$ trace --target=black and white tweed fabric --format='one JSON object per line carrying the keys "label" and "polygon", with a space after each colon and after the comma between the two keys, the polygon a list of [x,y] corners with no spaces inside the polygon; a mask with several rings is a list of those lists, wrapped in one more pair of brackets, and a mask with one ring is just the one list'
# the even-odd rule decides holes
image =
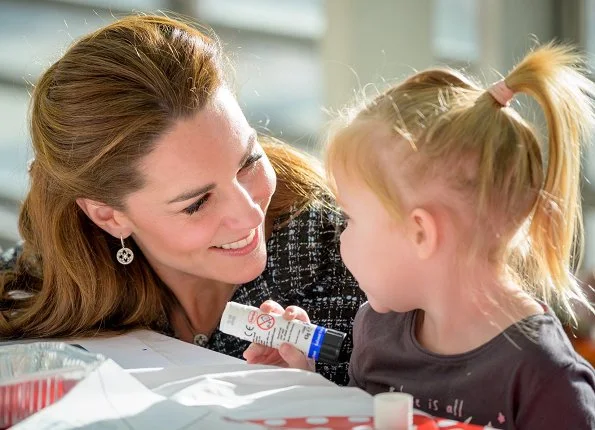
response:
{"label": "black and white tweed fabric", "polygon": [[[314,324],[320,325],[347,333],[339,363],[335,365],[317,363],[317,371],[337,384],[346,385],[348,381],[347,368],[352,349],[352,325],[356,312],[365,300],[365,296],[358,287],[356,282],[341,261],[339,250],[339,235],[342,222],[339,215],[325,208],[311,207],[285,225],[275,227],[267,245],[268,256],[266,270],[252,282],[241,285],[233,297],[233,301],[258,307],[261,303],[269,299],[275,300],[283,306],[296,305],[306,310]],[[217,331],[212,336],[206,347],[213,350],[241,358],[243,352],[250,343]]]}

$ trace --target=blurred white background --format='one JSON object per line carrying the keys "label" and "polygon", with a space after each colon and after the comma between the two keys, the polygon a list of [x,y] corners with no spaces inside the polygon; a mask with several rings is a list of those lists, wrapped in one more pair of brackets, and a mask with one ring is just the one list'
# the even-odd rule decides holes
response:
{"label": "blurred white background", "polygon": [[[27,120],[29,89],[39,75],[73,40],[120,16],[131,13],[164,11],[182,14],[213,28],[222,41],[228,54],[235,60],[238,96],[248,118],[255,127],[315,153],[329,117],[325,110],[340,108],[368,83],[381,87],[388,81],[398,80],[416,69],[442,64],[465,68],[489,83],[497,78],[495,71],[506,73],[534,42],[555,39],[572,42],[589,52],[595,52],[595,0],[0,0],[0,246],[6,247],[18,240],[17,221],[18,206],[27,189],[26,163],[30,156]],[[587,236],[586,265],[595,267],[595,193],[588,181],[595,171],[590,153],[586,160],[587,178],[584,189]]]}

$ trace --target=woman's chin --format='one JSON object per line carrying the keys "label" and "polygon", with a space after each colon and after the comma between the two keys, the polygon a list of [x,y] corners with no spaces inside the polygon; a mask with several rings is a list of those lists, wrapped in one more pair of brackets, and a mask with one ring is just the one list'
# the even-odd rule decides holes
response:
{"label": "woman's chin", "polygon": [[265,269],[266,265],[266,254],[261,260],[257,261],[252,261],[248,264],[244,264],[242,267],[234,268],[233,272],[222,274],[228,280],[224,281],[235,285],[239,285],[251,282],[263,273]]}

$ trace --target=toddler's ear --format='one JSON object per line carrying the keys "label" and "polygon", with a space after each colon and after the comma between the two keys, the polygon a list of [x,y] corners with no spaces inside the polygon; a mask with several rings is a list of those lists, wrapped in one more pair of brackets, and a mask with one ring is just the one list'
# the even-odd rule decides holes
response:
{"label": "toddler's ear", "polygon": [[437,228],[436,221],[433,215],[424,209],[416,208],[409,215],[407,224],[409,237],[417,251],[417,254],[419,258],[424,260],[430,258],[436,250],[437,246]]}

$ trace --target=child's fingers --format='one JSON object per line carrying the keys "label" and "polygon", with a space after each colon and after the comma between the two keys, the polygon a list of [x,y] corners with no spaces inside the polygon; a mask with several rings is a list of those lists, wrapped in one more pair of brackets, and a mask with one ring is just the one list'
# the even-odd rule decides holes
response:
{"label": "child's fingers", "polygon": [[297,306],[288,306],[283,314],[283,317],[288,320],[297,319],[304,322],[309,323],[310,321],[309,317],[306,311],[303,309]]}
{"label": "child's fingers", "polygon": [[290,368],[301,369],[306,370],[315,371],[315,364],[313,360],[309,360],[301,351],[291,345],[292,344],[285,343],[280,346],[279,351],[280,355]]}
{"label": "child's fingers", "polygon": [[270,313],[283,314],[284,312],[284,308],[276,302],[272,300],[267,300],[260,305],[260,310],[265,313]]}
{"label": "child's fingers", "polygon": [[249,362],[253,362],[259,357],[267,353],[270,348],[266,347],[266,346],[254,343],[251,343],[247,349],[243,352],[243,356],[245,360]]}
{"label": "child's fingers", "polygon": [[278,350],[273,350],[275,351],[268,354],[266,354],[259,359],[259,364],[268,365],[273,365],[281,367],[288,367],[287,363],[285,361],[281,356]]}
{"label": "child's fingers", "polygon": [[252,343],[244,352],[243,356],[246,361],[250,364],[275,365],[283,367],[287,367],[287,363],[283,360],[278,350],[261,345]]}

